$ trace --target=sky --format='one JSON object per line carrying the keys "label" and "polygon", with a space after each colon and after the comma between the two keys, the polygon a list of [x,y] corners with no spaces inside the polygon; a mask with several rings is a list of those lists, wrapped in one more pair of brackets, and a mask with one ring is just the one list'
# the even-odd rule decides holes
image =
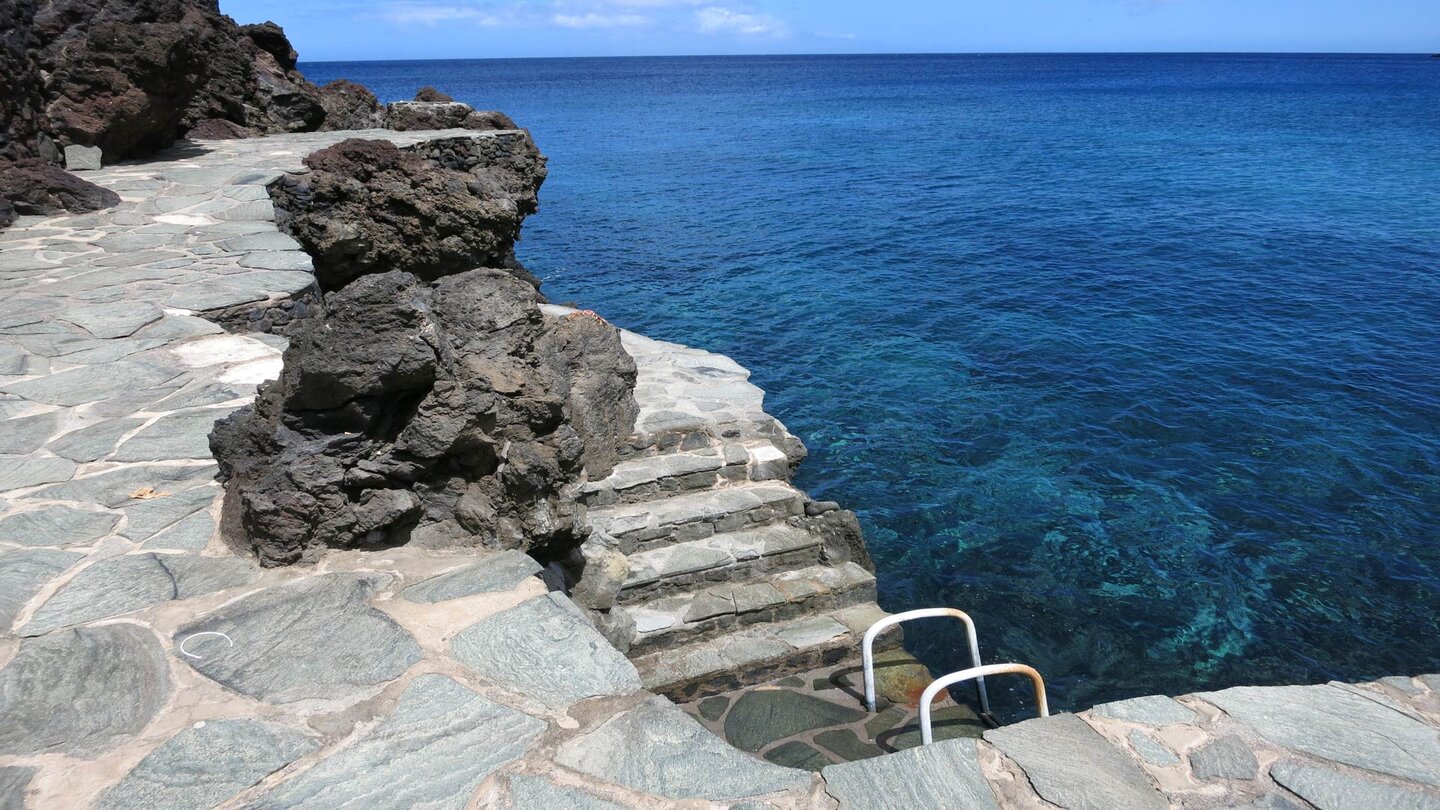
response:
{"label": "sky", "polygon": [[913,53],[1171,51],[1440,52],[1440,0],[221,0],[221,9],[242,23],[272,20],[284,26],[304,61],[581,56],[829,53]]}

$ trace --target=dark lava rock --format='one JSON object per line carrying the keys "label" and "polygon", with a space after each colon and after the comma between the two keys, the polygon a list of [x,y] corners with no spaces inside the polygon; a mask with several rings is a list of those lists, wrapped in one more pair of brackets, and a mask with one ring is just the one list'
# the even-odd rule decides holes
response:
{"label": "dark lava rock", "polygon": [[218,424],[210,440],[228,489],[224,522],[227,536],[251,544],[265,565],[286,564],[310,558],[326,547],[385,546],[414,541],[430,546],[462,545],[519,549],[555,558],[578,546],[587,534],[576,493],[582,481],[607,475],[634,420],[634,362],[621,347],[618,330],[592,317],[546,318],[537,307],[544,300],[531,285],[505,271],[481,268],[428,283],[402,271],[363,276],[327,298],[325,315],[303,322],[287,350],[281,378],[262,387],[257,402]]}
{"label": "dark lava rock", "polygon": [[[37,158],[28,158],[13,162],[0,162],[0,199],[6,200],[14,212],[23,215],[41,215],[68,211],[74,213],[94,211],[113,206],[120,202],[116,193],[79,178],[56,165]],[[4,214],[0,211],[0,221],[4,221]]]}
{"label": "dark lava rock", "polygon": [[440,102],[412,101],[408,102],[394,102],[387,105],[384,114],[385,126],[396,131],[449,129],[456,128],[481,131],[517,129],[515,122],[503,113],[496,111],[478,111],[469,105],[459,102]]}
{"label": "dark lava rock", "polygon": [[[108,161],[145,154],[163,148],[208,119],[220,119],[259,133],[313,130],[325,119],[318,91],[295,70],[295,54],[280,28],[272,23],[242,28],[221,13],[214,0],[50,0],[38,5],[21,0],[0,0],[20,4],[18,30],[29,20],[28,55],[42,79],[40,129],[60,144],[99,145]],[[2,96],[7,113],[18,108],[8,91]]]}
{"label": "dark lava rock", "polygon": [[322,129],[326,131],[368,129],[383,127],[383,109],[376,97],[369,89],[357,83],[338,78],[320,87],[321,99],[326,115]]}
{"label": "dark lava rock", "polygon": [[8,200],[0,199],[0,228],[7,227],[13,223],[18,215],[12,203]]}
{"label": "dark lava rock", "polygon": [[43,81],[36,64],[28,52],[37,2],[33,0],[0,0],[0,159],[14,159],[37,156],[37,139],[40,135],[44,106]]}
{"label": "dark lava rock", "polygon": [[413,100],[420,102],[455,102],[454,98],[448,94],[443,92],[432,86],[427,86],[420,89]]}
{"label": "dark lava rock", "polygon": [[311,154],[304,162],[310,173],[283,177],[270,187],[279,226],[300,242],[315,259],[316,277],[323,291],[337,290],[364,274],[399,270],[430,280],[477,266],[508,267],[528,281],[534,281],[514,260],[513,249],[524,217],[538,208],[537,194],[546,174],[544,159],[527,133],[518,132],[488,139],[455,138],[423,144],[417,149],[401,149],[386,141],[351,139]]}
{"label": "dark lava rock", "polygon": [[185,133],[185,138],[193,140],[231,140],[247,138],[255,135],[254,130],[224,119],[213,118],[202,120],[195,126]]}

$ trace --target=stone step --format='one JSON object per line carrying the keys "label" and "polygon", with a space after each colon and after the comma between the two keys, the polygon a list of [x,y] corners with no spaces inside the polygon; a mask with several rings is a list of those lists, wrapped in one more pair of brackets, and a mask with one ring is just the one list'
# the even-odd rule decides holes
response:
{"label": "stone step", "polygon": [[756,624],[782,622],[873,601],[877,595],[874,575],[854,563],[847,562],[839,566],[815,565],[802,569],[777,573],[755,581],[719,584],[614,609],[626,612],[636,625],[629,654],[638,656],[651,649],[674,648]]}
{"label": "stone step", "polygon": [[708,490],[682,494],[638,504],[621,504],[589,510],[589,522],[593,527],[616,539],[620,553],[630,554],[675,543],[683,543],[717,534],[766,525],[803,514],[805,494],[782,482],[743,482]]}
{"label": "stone step", "polygon": [[768,441],[732,442],[700,449],[633,458],[620,462],[606,479],[585,484],[580,495],[589,507],[602,507],[622,503],[636,503],[665,497],[684,492],[708,489],[728,483],[782,479],[789,475],[789,461],[784,452]]}
{"label": "stone step", "polygon": [[747,530],[717,534],[707,538],[664,546],[629,556],[629,574],[619,594],[620,604],[632,603],[710,583],[746,581],[762,574],[793,570],[819,563],[824,540],[822,536],[802,528],[782,523]]}
{"label": "stone step", "polygon": [[[871,624],[888,614],[872,601],[824,613],[777,623],[758,625],[712,639],[700,640],[679,648],[659,650],[632,657],[646,688],[679,702],[685,702],[777,679],[787,675],[853,660],[858,668],[862,636]],[[898,627],[892,627],[876,639],[876,650],[893,649],[904,639]]]}

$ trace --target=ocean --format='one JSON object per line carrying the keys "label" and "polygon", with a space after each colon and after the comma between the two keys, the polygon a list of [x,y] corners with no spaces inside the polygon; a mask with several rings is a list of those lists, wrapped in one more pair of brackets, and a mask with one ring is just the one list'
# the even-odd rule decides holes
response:
{"label": "ocean", "polygon": [[[532,131],[552,170],[518,252],[553,301],[591,307],[623,327],[734,356],[768,392],[767,407],[811,448],[797,485],[858,511],[879,570],[882,607],[958,606],[975,616],[986,661],[1030,662],[1048,677],[1052,706],[1067,710],[1133,695],[1440,671],[1440,60],[1411,55],[989,55],[580,59],[301,63],[311,80],[352,79],[395,101],[430,83],[482,109],[502,109]],[[938,672],[968,666],[954,627],[914,625],[907,645]],[[993,683],[1006,715],[1023,716],[1025,684]]]}

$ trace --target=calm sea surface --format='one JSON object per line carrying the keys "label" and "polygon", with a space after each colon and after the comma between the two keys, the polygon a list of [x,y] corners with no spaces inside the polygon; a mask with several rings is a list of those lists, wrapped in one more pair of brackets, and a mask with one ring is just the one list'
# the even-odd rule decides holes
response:
{"label": "calm sea surface", "polygon": [[[644,334],[723,351],[751,369],[777,415],[812,449],[798,484],[859,511],[881,574],[881,604],[889,610],[952,604],[976,616],[987,661],[1029,661],[1049,677],[1053,702],[1064,709],[1144,693],[1440,670],[1440,60],[1416,56],[1050,55],[534,60],[302,64],[311,80],[353,79],[396,101],[431,83],[478,107],[503,109],[532,131],[551,162],[540,213],[528,220],[520,254],[556,302],[578,302]],[[964,666],[957,637],[942,625],[912,631],[910,646],[938,670]],[[1010,683],[1010,712],[1025,704]]]}

